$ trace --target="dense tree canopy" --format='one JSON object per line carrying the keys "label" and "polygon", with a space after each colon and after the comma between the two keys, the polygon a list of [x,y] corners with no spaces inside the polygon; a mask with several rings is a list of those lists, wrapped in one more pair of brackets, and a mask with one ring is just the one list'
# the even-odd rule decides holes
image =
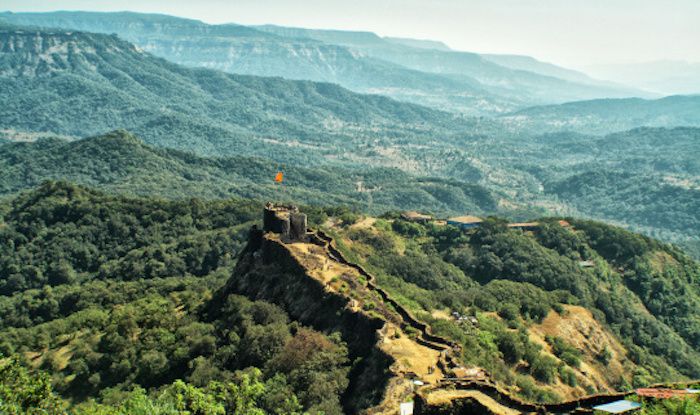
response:
{"label": "dense tree canopy", "polygon": [[[23,356],[27,364],[51,374],[39,376],[25,398],[17,397],[7,403],[28,409],[30,400],[46,401],[46,405],[64,406],[57,394],[74,399],[74,413],[128,414],[134,408],[150,408],[147,413],[221,413],[282,414],[307,413],[342,414],[340,399],[348,384],[349,363],[347,347],[336,335],[319,333],[291,321],[285,312],[275,305],[231,295],[215,316],[204,316],[202,309],[230,274],[247,235],[247,229],[260,215],[260,204],[242,201],[206,202],[195,199],[177,202],[109,196],[65,183],[50,182],[33,192],[24,194],[3,205],[0,232],[0,279],[3,288],[0,297],[0,353],[6,356]],[[27,382],[26,371],[14,363],[6,367],[9,382]],[[54,394],[47,393],[47,385],[53,385]],[[19,386],[7,382],[8,391]],[[312,214],[311,218],[325,214],[320,211]]]}

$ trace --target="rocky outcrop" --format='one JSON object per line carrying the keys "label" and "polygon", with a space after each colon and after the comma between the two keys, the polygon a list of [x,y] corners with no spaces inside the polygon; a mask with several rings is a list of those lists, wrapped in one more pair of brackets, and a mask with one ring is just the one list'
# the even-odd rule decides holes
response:
{"label": "rocky outcrop", "polygon": [[279,239],[268,235],[263,236],[258,250],[247,249],[240,258],[233,275],[227,285],[214,299],[210,309],[216,309],[218,304],[230,293],[239,293],[255,299],[263,299],[282,306],[294,319],[317,330],[327,332],[339,332],[348,346],[351,361],[358,361],[351,371],[351,382],[346,394],[353,399],[344,399],[347,413],[357,413],[379,404],[389,383],[390,374],[387,370],[394,361],[377,346],[380,330],[386,322],[378,317],[352,309],[350,299],[340,294],[329,291],[322,282],[308,275],[308,270],[299,262]]}

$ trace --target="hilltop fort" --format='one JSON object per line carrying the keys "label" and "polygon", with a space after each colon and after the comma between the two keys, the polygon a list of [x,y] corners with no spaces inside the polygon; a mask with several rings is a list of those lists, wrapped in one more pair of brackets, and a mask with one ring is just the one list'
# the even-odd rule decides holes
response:
{"label": "hilltop fort", "polygon": [[631,393],[627,392],[596,395],[558,404],[542,404],[522,401],[494,383],[486,371],[478,367],[467,367],[458,360],[461,345],[432,333],[428,325],[420,321],[378,285],[373,275],[361,266],[348,260],[338,248],[333,238],[321,230],[308,229],[307,217],[297,207],[267,203],[264,208],[262,229],[254,227],[250,230],[249,243],[241,255],[234,274],[221,292],[221,296],[234,292],[274,302],[286,309],[293,318],[318,330],[339,333],[348,346],[351,359],[357,362],[352,371],[345,406],[346,413],[420,415],[459,414],[494,414],[505,415],[545,413],[592,414],[592,406],[618,401]]}

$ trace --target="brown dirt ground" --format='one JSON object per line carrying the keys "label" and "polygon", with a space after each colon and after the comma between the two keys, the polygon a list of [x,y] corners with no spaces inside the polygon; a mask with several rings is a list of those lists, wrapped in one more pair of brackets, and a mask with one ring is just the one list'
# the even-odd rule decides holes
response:
{"label": "brown dirt ground", "polygon": [[[580,306],[564,305],[567,312],[564,317],[552,310],[540,324],[534,325],[530,328],[530,340],[543,346],[544,350],[551,353],[551,347],[545,342],[545,336],[558,336],[582,352],[581,367],[577,371],[580,378],[584,378],[601,390],[613,390],[612,384],[626,371],[624,364],[630,364],[625,360],[626,350],[617,339],[594,319],[590,311]],[[572,397],[581,396],[584,392],[579,388],[572,388],[563,384],[556,386],[557,392],[571,398]],[[604,366],[597,362],[596,357],[606,346],[612,353],[612,359],[608,365]]]}
{"label": "brown dirt ground", "polygon": [[439,405],[451,402],[451,401],[456,399],[473,398],[485,406],[497,415],[519,415],[522,413],[517,410],[503,406],[487,395],[481,392],[473,390],[454,390],[440,389],[427,394],[427,400],[430,405]]}

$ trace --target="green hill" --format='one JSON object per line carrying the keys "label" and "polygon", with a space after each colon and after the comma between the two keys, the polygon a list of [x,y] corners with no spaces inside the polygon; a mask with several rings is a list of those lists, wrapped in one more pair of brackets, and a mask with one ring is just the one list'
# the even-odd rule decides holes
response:
{"label": "green hill", "polygon": [[456,129],[466,129],[471,124],[454,119],[452,115],[378,96],[355,94],[336,85],[226,74],[210,70],[185,68],[154,57],[113,36],[77,32],[0,29],[0,41],[4,46],[0,58],[0,96],[4,104],[0,110],[0,128],[32,132],[49,132],[80,137],[122,128],[134,131],[148,143],[212,155],[231,154],[262,155],[278,159],[322,163],[329,146],[334,149],[353,148],[362,143],[390,143],[400,139],[420,142],[441,131],[447,137]]}
{"label": "green hill", "polygon": [[[245,200],[205,201],[194,199],[181,201],[114,196],[66,183],[51,182],[0,203],[0,353],[19,361],[0,359],[0,392],[17,391],[2,398],[13,404],[68,406],[72,414],[133,413],[134,408],[205,408],[215,414],[262,409],[264,413],[322,413],[339,415],[355,396],[344,394],[361,359],[355,360],[337,333],[319,332],[293,321],[280,305],[228,294],[215,313],[208,312],[213,296],[232,277],[236,258],[244,247],[249,227],[260,220],[261,204]],[[601,223],[569,219],[572,227],[562,227],[557,220],[543,219],[533,232],[509,229],[501,219],[489,218],[479,230],[466,232],[448,225],[408,223],[392,215],[368,219],[334,209],[303,208],[314,227],[323,224],[346,256],[370,269],[380,286],[438,334],[459,343],[459,360],[483,368],[503,387],[529,401],[548,401],[699,376],[700,266],[676,249],[648,238]],[[45,371],[51,378],[33,378],[23,366]],[[66,402],[48,394],[52,387]]]}
{"label": "green hill", "polygon": [[[700,128],[677,127],[673,128],[640,128],[602,136],[586,135],[573,132],[558,132],[516,140],[505,139],[502,143],[488,142],[470,146],[470,154],[489,168],[481,171],[482,177],[495,177],[498,180],[481,181],[487,188],[499,187],[501,194],[508,194],[510,199],[547,207],[551,213],[584,217],[607,221],[666,241],[680,244],[699,258],[697,214],[700,167],[696,155],[700,153]],[[502,178],[505,186],[498,186],[497,181]]]}
{"label": "green hill", "polygon": [[541,154],[551,154],[556,149],[557,158],[550,158],[547,162],[540,158],[538,175],[542,178],[544,193],[566,203],[574,213],[619,224],[661,239],[681,244],[697,257],[700,227],[696,213],[700,207],[700,164],[695,156],[700,150],[700,128],[642,128],[593,139],[569,134],[543,136],[542,143],[548,142]]}
{"label": "green hill", "polygon": [[501,117],[504,122],[524,128],[542,131],[575,131],[580,133],[603,134],[628,130],[640,127],[653,127],[700,126],[700,95],[677,95],[654,100],[647,100],[638,98],[618,99],[605,99],[575,102],[529,108]]}
{"label": "green hill", "polygon": [[[465,232],[454,227],[436,224],[422,225],[387,216],[365,227],[348,223],[329,229],[346,256],[362,264],[377,277],[378,283],[422,320],[430,322],[435,332],[463,344],[462,357],[468,365],[484,366],[499,383],[516,386],[513,390],[532,400],[570,398],[598,390],[624,389],[647,382],[673,379],[680,375],[695,377],[699,375],[700,315],[700,265],[675,248],[615,227],[596,222],[568,219],[571,226],[563,226],[554,219],[542,219],[534,230],[524,231],[506,228],[506,222],[496,218],[487,219],[477,230]],[[478,325],[451,317],[455,312],[460,316],[476,316]]]}
{"label": "green hill", "polygon": [[[206,318],[200,308],[226,280],[245,241],[248,227],[260,218],[260,204],[246,201],[204,202],[195,199],[178,202],[110,196],[64,183],[51,183],[0,206],[0,316],[0,355],[16,355],[32,368],[47,370],[53,378],[33,387],[26,369],[0,358],[0,408],[28,414],[49,401],[43,413],[60,414],[67,403],[47,398],[52,385],[62,396],[73,399],[69,414],[115,413],[112,404],[130,415],[139,407],[146,413],[172,414],[188,410],[211,414],[240,413],[321,413],[341,415],[340,396],[347,386],[350,364],[346,346],[330,333],[323,334],[292,322],[284,310],[270,303],[233,295],[227,297],[220,317]],[[152,402],[148,400],[147,390],[155,394]]]}
{"label": "green hill", "polygon": [[[334,167],[305,168],[249,157],[204,158],[176,150],[152,148],[125,131],[117,131],[106,135],[69,142],[57,139],[44,139],[34,142],[8,144],[0,147],[0,169],[6,173],[0,181],[0,195],[6,195],[37,186],[45,180],[67,180],[122,194],[155,195],[172,199],[197,197],[211,199],[234,197],[252,198],[257,200],[286,199],[301,203],[320,205],[344,205],[377,212],[392,209],[419,209],[437,212],[458,212],[462,211],[495,212],[498,208],[496,198],[482,186],[440,178],[414,177],[400,170],[386,168],[351,170]],[[276,171],[284,171],[285,179],[282,186],[273,182]]]}

